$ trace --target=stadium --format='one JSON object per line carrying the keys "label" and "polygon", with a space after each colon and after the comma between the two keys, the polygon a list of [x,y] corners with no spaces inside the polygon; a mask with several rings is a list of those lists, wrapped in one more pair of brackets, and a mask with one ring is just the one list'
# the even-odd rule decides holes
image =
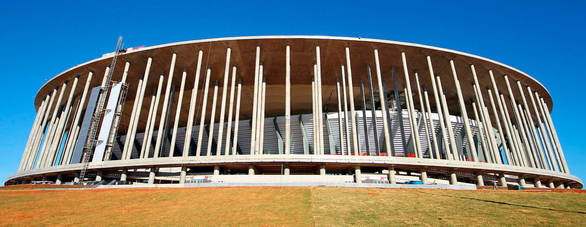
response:
{"label": "stadium", "polygon": [[37,113],[17,172],[6,180],[5,184],[22,184],[31,182],[125,184],[204,184],[217,182],[238,184],[257,183],[355,185],[402,185],[416,182],[427,185],[459,185],[480,186],[489,185],[561,188],[582,188],[582,181],[571,174],[551,117],[553,101],[547,89],[535,79],[519,70],[493,60],[462,52],[418,44],[373,39],[319,36],[261,36],[211,39],[180,42],[149,47],[127,48],[75,66],[52,78],[39,89],[34,102]]}

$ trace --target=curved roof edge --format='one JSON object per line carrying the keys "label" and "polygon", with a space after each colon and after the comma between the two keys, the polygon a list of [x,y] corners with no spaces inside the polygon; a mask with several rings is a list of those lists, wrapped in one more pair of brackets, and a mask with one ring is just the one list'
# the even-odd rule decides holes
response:
{"label": "curved roof edge", "polygon": [[[370,38],[334,36],[314,35],[268,35],[264,36],[246,36],[234,37],[212,38],[196,40],[182,41],[146,47],[133,51],[122,54],[123,55],[160,48],[172,46],[219,41],[245,40],[258,39],[326,39],[369,42],[374,42],[415,47],[447,52],[486,61],[515,71],[532,80],[543,88],[551,98],[551,94],[547,88],[537,80],[526,73],[518,69],[503,63],[490,59],[476,55],[467,53],[460,51],[444,48],[427,45],[405,42]],[[99,61],[112,58],[112,56],[103,56],[74,66],[62,72],[48,80],[38,89],[37,94],[49,83],[53,80],[66,73],[77,68]],[[553,101],[550,107],[550,112],[553,111]],[[35,95],[35,101],[37,98]]]}

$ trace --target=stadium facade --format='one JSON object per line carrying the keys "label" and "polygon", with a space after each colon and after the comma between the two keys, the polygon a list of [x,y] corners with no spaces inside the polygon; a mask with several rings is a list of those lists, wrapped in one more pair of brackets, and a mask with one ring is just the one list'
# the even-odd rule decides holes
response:
{"label": "stadium facade", "polygon": [[[417,44],[372,39],[316,36],[263,36],[212,39],[180,42],[150,47],[130,48],[75,66],[49,80],[38,92],[34,103],[37,113],[17,173],[7,179],[6,184],[18,184],[44,179],[58,183],[92,181],[148,183],[233,182],[267,182],[380,183],[395,184],[418,178],[426,184],[511,184],[531,187],[582,188],[582,181],[571,174],[550,115],[552,99],[546,88],[533,78],[517,69],[492,60],[461,52]],[[94,117],[99,110],[101,118]],[[114,55],[118,60],[112,65]]]}

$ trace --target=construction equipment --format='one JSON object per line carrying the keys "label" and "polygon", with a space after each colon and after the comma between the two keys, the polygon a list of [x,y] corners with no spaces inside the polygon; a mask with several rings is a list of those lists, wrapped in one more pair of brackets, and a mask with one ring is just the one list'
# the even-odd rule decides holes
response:
{"label": "construction equipment", "polygon": [[92,157],[93,153],[96,143],[96,137],[99,130],[101,120],[104,110],[104,106],[106,102],[106,98],[111,87],[111,81],[112,77],[115,67],[118,55],[119,55],[122,41],[122,36],[120,36],[117,43],[115,53],[112,59],[112,62],[110,66],[110,69],[106,75],[104,86],[100,88],[100,93],[96,109],[92,117],[87,140],[84,147],[83,152],[82,162],[83,166],[79,176],[80,182],[83,182],[86,173],[89,166],[90,157]]}

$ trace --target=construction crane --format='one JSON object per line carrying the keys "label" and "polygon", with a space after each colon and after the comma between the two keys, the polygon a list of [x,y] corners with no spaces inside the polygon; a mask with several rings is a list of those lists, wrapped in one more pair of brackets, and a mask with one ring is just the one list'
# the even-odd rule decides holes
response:
{"label": "construction crane", "polygon": [[93,154],[95,148],[96,142],[96,137],[100,127],[100,123],[104,112],[104,106],[106,102],[106,98],[110,90],[111,86],[111,81],[114,70],[116,64],[117,58],[121,51],[121,46],[123,37],[119,36],[115,51],[110,68],[110,69],[106,75],[104,86],[101,87],[98,101],[97,106],[91,119],[87,140],[84,147],[83,152],[82,162],[83,166],[79,176],[80,182],[83,182],[86,173],[89,166],[89,161]]}

